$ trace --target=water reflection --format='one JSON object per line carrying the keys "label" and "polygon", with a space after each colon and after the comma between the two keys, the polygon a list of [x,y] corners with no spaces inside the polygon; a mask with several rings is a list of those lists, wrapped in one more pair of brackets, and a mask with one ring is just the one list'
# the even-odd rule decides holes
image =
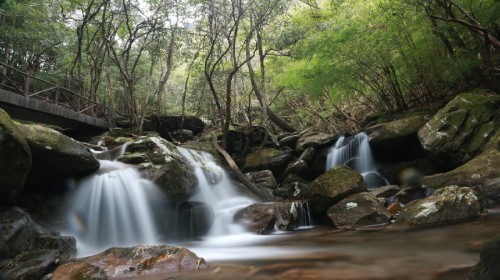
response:
{"label": "water reflection", "polygon": [[209,278],[226,279],[401,279],[445,279],[435,277],[439,271],[446,270],[455,271],[452,279],[467,279],[467,270],[479,260],[479,252],[484,242],[500,232],[500,209],[490,210],[490,215],[479,220],[458,224],[418,230],[400,230],[389,228],[383,230],[343,231],[327,228],[317,228],[266,236],[260,236],[245,234],[222,239],[209,239],[204,242],[193,242],[181,245],[189,248],[215,266],[214,270],[197,274],[182,275],[186,279],[205,279]]}

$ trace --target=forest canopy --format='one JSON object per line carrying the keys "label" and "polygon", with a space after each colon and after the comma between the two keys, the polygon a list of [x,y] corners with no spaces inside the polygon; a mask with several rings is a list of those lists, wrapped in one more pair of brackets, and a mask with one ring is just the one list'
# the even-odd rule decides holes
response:
{"label": "forest canopy", "polygon": [[337,132],[357,129],[363,117],[372,112],[399,112],[416,108],[431,109],[441,105],[457,90],[478,86],[497,87],[500,74],[498,52],[500,45],[500,2],[495,0],[408,0],[404,1],[378,0],[146,0],[6,0],[0,2],[0,60],[5,64],[79,92],[90,99],[104,103],[119,115],[128,117],[137,133],[141,133],[144,118],[149,115],[174,114],[190,114],[202,117],[221,128],[225,136],[234,125],[264,125],[287,131],[311,127]]}

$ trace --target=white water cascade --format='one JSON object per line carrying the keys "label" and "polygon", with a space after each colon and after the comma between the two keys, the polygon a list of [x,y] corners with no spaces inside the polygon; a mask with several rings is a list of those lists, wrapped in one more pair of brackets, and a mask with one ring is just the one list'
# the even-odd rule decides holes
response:
{"label": "white water cascade", "polygon": [[215,160],[209,153],[177,147],[179,151],[190,164],[192,166],[199,183],[199,193],[194,196],[190,200],[204,203],[213,207],[214,213],[214,222],[209,232],[208,236],[221,236],[240,233],[244,232],[244,228],[233,222],[233,216],[239,210],[253,203],[253,200],[244,196],[238,195],[229,176],[223,168],[216,164]]}
{"label": "white water cascade", "polygon": [[78,255],[83,256],[99,252],[110,247],[119,246],[132,246],[140,244],[153,244],[158,243],[158,231],[155,225],[153,213],[149,199],[161,197],[162,194],[152,182],[141,178],[140,174],[134,167],[120,162],[107,160],[100,160],[100,169],[95,173],[81,180],[69,197],[67,222],[69,233],[77,238]]}
{"label": "white water cascade", "polygon": [[369,143],[369,136],[364,132],[360,132],[350,139],[342,136],[337,140],[334,146],[329,149],[327,157],[326,170],[329,170],[334,167],[344,165],[348,166],[362,175],[367,186],[370,189],[389,184],[389,183],[381,174],[377,172]]}

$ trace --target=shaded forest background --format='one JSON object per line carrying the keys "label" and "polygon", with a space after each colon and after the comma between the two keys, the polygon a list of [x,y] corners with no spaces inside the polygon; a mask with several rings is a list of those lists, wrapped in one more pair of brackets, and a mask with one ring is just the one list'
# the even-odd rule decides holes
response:
{"label": "shaded forest background", "polygon": [[[434,109],[442,105],[459,91],[478,86],[493,88],[498,92],[500,74],[498,50],[500,46],[500,2],[495,0],[410,0],[404,1],[376,0],[140,0],[0,0],[0,56],[1,62],[78,92],[113,109],[117,115],[129,118],[136,133],[141,134],[144,118],[149,115],[186,114],[199,116],[221,129],[224,135],[234,126],[263,125],[272,129],[291,131],[312,127],[329,132],[356,131],[367,114],[381,112],[400,112],[413,109]],[[28,81],[29,86],[36,87],[36,81]]]}

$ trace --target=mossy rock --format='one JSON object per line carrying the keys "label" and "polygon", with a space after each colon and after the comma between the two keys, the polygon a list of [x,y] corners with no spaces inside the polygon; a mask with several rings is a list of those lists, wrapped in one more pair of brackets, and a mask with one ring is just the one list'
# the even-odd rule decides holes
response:
{"label": "mossy rock", "polygon": [[178,151],[175,145],[159,137],[141,137],[126,146],[125,154],[119,157],[117,161],[136,165],[143,176],[157,184],[162,191],[166,194],[169,200],[179,202],[184,201],[198,192],[198,181],[190,166]]}
{"label": "mossy rock", "polygon": [[245,164],[243,168],[243,172],[255,171],[266,170],[271,170],[276,178],[281,178],[282,175],[289,162],[291,161],[293,157],[289,151],[285,151],[279,150],[272,148],[266,148],[257,150],[247,155],[245,160]]}
{"label": "mossy rock", "polygon": [[47,127],[36,125],[18,124],[18,127],[30,148],[32,155],[32,167],[28,175],[26,182],[26,186],[34,189],[45,189],[57,191],[61,190],[65,188],[65,181],[71,178],[80,178],[89,174],[97,170],[100,165],[98,161],[94,156],[90,149],[75,140]]}
{"label": "mossy rock", "polygon": [[22,192],[27,174],[31,167],[32,162],[31,157],[31,152],[28,145],[21,132],[6,112],[0,109],[0,194],[0,204],[9,204],[13,203],[18,195]]}
{"label": "mossy rock", "polygon": [[348,167],[340,166],[331,169],[313,181],[309,190],[308,195],[311,201],[311,209],[315,215],[317,215],[320,220],[325,221],[326,216],[326,212],[331,206],[347,197],[367,190],[362,176]]}
{"label": "mossy rock", "polygon": [[480,260],[470,273],[468,280],[474,280],[497,279],[500,275],[500,234],[494,237],[487,242],[481,252],[480,256]]}
{"label": "mossy rock", "polygon": [[414,201],[406,205],[401,212],[396,223],[407,225],[411,227],[421,227],[458,222],[479,217],[482,213],[483,207],[480,200],[472,189],[465,187],[460,187],[455,185],[446,187],[438,190],[430,196],[423,199]]}
{"label": "mossy rock", "polygon": [[417,133],[421,127],[425,124],[430,116],[430,112],[424,111],[418,111],[406,114],[398,115],[389,121],[377,124],[366,128],[365,131],[369,135],[371,148],[376,157],[392,161],[397,160],[397,161],[408,160],[415,158],[422,154],[422,149],[417,137]]}
{"label": "mossy rock", "polygon": [[480,154],[488,148],[494,147],[499,145],[500,134],[498,128],[500,124],[500,96],[490,91],[482,89],[475,89],[458,95],[443,108],[436,113],[418,132],[419,139],[424,149],[433,160],[445,171],[455,168],[465,163]]}
{"label": "mossy rock", "polygon": [[388,211],[373,194],[367,192],[363,192],[348,197],[328,209],[327,214],[337,228],[342,229],[349,229],[372,225],[388,223],[392,215]]}
{"label": "mossy rock", "polygon": [[427,187],[436,189],[451,185],[458,185],[466,187],[475,187],[481,189],[481,194],[485,198],[500,202],[500,151],[494,148],[493,148],[486,151],[472,160],[457,168],[448,172],[435,174],[430,176],[423,177],[421,183]]}

